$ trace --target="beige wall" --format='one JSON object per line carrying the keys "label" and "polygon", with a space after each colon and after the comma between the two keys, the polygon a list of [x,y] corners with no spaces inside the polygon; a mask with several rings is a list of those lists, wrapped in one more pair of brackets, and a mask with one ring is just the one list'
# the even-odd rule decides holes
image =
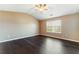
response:
{"label": "beige wall", "polygon": [[[62,33],[61,34],[55,33],[47,33],[46,30],[45,26],[46,28],[45,23],[46,21],[45,20],[41,21],[40,20],[38,25],[38,20],[37,20],[33,17],[29,15],[22,13],[12,12],[0,11],[0,42],[5,41],[17,39],[21,38],[28,37],[32,36],[37,35],[40,33],[40,34],[40,35],[44,35],[56,37],[61,38],[67,38],[65,39],[79,42],[79,13],[65,16],[54,18],[52,18],[49,20],[60,19],[62,20]],[[40,31],[39,33],[39,28],[40,30]]]}
{"label": "beige wall", "polygon": [[38,32],[39,28],[38,30],[39,25],[38,27],[38,21],[33,17],[29,15],[23,13],[9,12],[4,11],[0,11],[0,42],[3,41],[5,41],[17,39],[21,38],[28,37],[36,35],[38,35]]}
{"label": "beige wall", "polygon": [[[69,40],[79,42],[79,13],[75,13],[77,14],[68,15],[55,18],[53,18],[41,21],[40,22],[41,25],[40,26],[41,30],[40,28],[40,35],[53,36],[51,37],[63,38],[67,40]],[[56,19],[61,19],[62,21],[62,33],[61,34],[55,33],[47,33],[46,31],[46,27],[45,29],[46,25],[45,27],[45,22],[49,20],[55,20]]]}

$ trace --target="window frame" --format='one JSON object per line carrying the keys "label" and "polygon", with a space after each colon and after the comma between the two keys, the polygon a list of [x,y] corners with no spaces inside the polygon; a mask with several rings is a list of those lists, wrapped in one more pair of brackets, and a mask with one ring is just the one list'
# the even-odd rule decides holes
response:
{"label": "window frame", "polygon": [[[53,20],[47,20],[46,22],[46,26],[45,24],[46,28],[46,32],[49,33],[56,33],[61,34],[62,32],[62,20],[60,19],[55,19]],[[61,31],[59,32],[48,32],[47,29],[47,22],[50,21],[56,21],[59,20],[61,21],[61,27],[60,25]]]}

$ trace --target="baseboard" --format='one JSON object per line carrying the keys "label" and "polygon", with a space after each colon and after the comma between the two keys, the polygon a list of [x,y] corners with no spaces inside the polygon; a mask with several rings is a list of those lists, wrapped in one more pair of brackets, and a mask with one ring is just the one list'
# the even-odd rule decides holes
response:
{"label": "baseboard", "polygon": [[46,36],[58,39],[66,40],[75,42],[79,43],[79,41],[73,40],[68,38],[64,38],[56,37],[48,35],[43,35],[42,33],[42,36]]}
{"label": "baseboard", "polygon": [[54,38],[60,40],[67,42],[73,45],[74,46],[75,46],[79,47],[79,41],[77,41],[65,38],[61,38],[48,35],[39,35],[41,36],[45,36],[50,38]]}
{"label": "baseboard", "polygon": [[43,36],[51,38],[53,38],[64,41],[76,46],[79,47],[79,42],[77,41],[70,40],[66,38],[61,38],[55,37],[48,35],[41,35],[35,34],[37,35],[34,35],[26,37],[21,37],[13,39],[12,39],[1,41],[0,42],[1,43],[9,41],[17,40],[26,38],[38,36]]}
{"label": "baseboard", "polygon": [[32,37],[37,36],[39,35],[37,34],[29,36],[28,36],[16,38],[7,40],[0,41],[0,43],[11,41],[20,39]]}

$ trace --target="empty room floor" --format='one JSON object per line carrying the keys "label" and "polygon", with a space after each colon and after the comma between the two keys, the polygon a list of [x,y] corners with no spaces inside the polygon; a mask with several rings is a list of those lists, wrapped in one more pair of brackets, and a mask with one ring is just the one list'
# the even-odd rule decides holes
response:
{"label": "empty room floor", "polygon": [[13,41],[9,41],[1,43],[0,44],[0,54],[5,54],[3,53],[8,54],[78,54],[79,52],[79,47],[75,45],[71,42],[59,39],[52,38],[44,36],[36,36],[32,37],[26,38],[14,40]]}

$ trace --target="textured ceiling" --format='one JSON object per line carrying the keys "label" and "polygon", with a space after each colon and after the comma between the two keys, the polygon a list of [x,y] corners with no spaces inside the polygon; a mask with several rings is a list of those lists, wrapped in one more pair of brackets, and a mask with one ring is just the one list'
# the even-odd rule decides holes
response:
{"label": "textured ceiling", "polygon": [[6,11],[11,11],[20,12],[27,13],[33,16],[38,19],[47,19],[48,18],[61,16],[70,14],[79,12],[79,4],[47,4],[48,6],[48,10],[44,11],[42,11],[42,12],[35,9],[34,6],[35,8],[34,4],[0,4],[0,10],[3,11],[1,10]]}

